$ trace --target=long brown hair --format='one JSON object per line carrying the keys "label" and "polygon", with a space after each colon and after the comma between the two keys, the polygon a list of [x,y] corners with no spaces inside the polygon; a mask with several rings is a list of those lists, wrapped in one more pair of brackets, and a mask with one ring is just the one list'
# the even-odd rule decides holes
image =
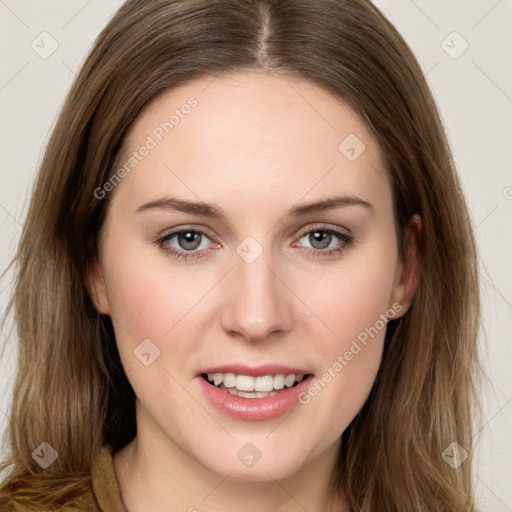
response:
{"label": "long brown hair", "polygon": [[[100,316],[92,305],[85,278],[89,262],[96,254],[96,241],[110,198],[98,200],[93,192],[114,174],[128,129],[149,103],[162,93],[197,78],[244,70],[257,70],[306,79],[348,102],[373,131],[382,149],[393,188],[397,228],[401,234],[415,212],[422,218],[419,285],[410,311],[388,325],[382,364],[370,397],[342,437],[338,467],[332,478],[332,495],[343,492],[353,511],[475,511],[471,474],[472,446],[471,422],[477,401],[475,377],[478,373],[477,336],[480,314],[475,246],[469,215],[437,108],[416,58],[399,33],[369,0],[131,0],[125,3],[103,30],[72,86],[48,145],[35,186],[14,264],[17,275],[11,305],[19,341],[18,365],[8,435],[10,475],[0,490],[0,504],[24,482],[28,503],[56,501],[89,489],[92,462],[107,442],[117,451],[135,437],[134,394],[121,367],[109,316]],[[48,442],[60,456],[44,471],[30,455],[41,442]],[[456,441],[470,456],[456,469],[443,460],[443,451]]]}

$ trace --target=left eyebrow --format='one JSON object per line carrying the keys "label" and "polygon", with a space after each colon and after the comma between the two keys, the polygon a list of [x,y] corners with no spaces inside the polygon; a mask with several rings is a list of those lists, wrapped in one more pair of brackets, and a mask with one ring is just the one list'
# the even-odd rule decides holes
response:
{"label": "left eyebrow", "polygon": [[[226,222],[226,216],[218,205],[201,202],[197,202],[180,199],[173,197],[166,197],[146,203],[137,208],[136,212],[141,212],[155,209],[172,210],[210,218],[214,218]],[[294,206],[285,215],[285,217],[299,217],[321,212],[337,208],[352,206],[362,206],[374,213],[375,209],[370,203],[356,196],[336,196],[331,198],[327,198],[323,200]]]}
{"label": "left eyebrow", "polygon": [[336,197],[329,198],[316,202],[295,206],[287,212],[286,217],[298,217],[325,211],[332,209],[350,206],[362,206],[368,209],[373,213],[375,212],[373,205],[366,201],[356,196],[334,196]]}

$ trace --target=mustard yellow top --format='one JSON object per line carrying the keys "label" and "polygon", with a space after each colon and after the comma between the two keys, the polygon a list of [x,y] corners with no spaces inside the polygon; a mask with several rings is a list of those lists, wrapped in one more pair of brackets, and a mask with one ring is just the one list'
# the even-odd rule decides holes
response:
{"label": "mustard yellow top", "polygon": [[[68,504],[54,510],[60,512],[127,512],[122,502],[119,487],[114,470],[112,451],[110,445],[105,445],[93,466],[92,473],[92,491],[85,493]],[[44,512],[50,512],[47,508],[43,509],[36,507],[27,510],[26,505],[19,505],[13,500],[4,507],[1,512]]]}

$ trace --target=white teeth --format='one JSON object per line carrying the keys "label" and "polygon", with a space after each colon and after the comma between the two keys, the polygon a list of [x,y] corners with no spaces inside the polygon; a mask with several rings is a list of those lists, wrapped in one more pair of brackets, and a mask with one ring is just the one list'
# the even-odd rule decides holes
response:
{"label": "white teeth", "polygon": [[279,390],[279,389],[283,389],[285,385],[285,375],[281,374],[274,376],[274,389]]}
{"label": "white teeth", "polygon": [[[232,394],[236,394],[249,398],[263,398],[268,396],[272,396],[285,387],[289,388],[293,386],[295,382],[299,383],[304,379],[304,375],[298,375],[292,374],[286,375],[282,374],[274,375],[267,375],[255,377],[246,375],[237,375],[233,373],[207,373],[208,381],[221,389],[226,388],[226,390]],[[240,393],[233,393],[232,390],[238,392]]]}
{"label": "white teeth", "polygon": [[267,375],[267,376],[256,377],[255,381],[255,385],[254,389],[259,392],[269,392],[273,390],[274,388],[274,379],[271,375]]}
{"label": "white teeth", "polygon": [[236,378],[235,387],[240,391],[254,391],[255,387],[255,378],[251,376],[239,375],[238,374]]}
{"label": "white teeth", "polygon": [[293,374],[289,375],[287,375],[285,379],[285,386],[288,387],[292,387],[295,382],[295,375]]}
{"label": "white teeth", "polygon": [[246,398],[258,398],[256,393],[245,392],[243,391],[238,391],[238,396]]}
{"label": "white teeth", "polygon": [[236,382],[236,378],[235,374],[231,373],[227,373],[223,375],[223,383],[226,387],[230,388],[231,387],[235,387]]}
{"label": "white teeth", "polygon": [[267,392],[249,392],[239,391],[236,387],[226,388],[223,383],[218,388],[229,393],[236,396],[253,399],[262,398],[266,398],[270,396],[276,396],[279,392],[274,390]]}

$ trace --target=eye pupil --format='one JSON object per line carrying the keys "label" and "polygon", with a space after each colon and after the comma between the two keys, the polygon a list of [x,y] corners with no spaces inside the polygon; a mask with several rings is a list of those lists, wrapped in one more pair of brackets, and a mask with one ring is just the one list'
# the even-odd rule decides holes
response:
{"label": "eye pupil", "polygon": [[[320,230],[314,232],[310,235],[311,239],[312,246],[317,249],[324,249],[330,245],[332,234],[325,231]],[[319,242],[321,244],[318,248],[315,244]]]}

